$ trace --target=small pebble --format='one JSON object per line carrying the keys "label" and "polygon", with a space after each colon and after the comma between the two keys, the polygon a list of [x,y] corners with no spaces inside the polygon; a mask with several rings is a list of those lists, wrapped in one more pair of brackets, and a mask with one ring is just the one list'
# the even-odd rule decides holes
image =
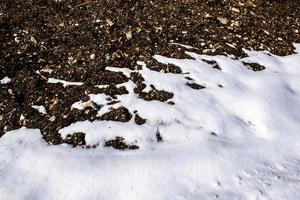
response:
{"label": "small pebble", "polygon": [[91,54],[90,57],[91,60],[94,60],[95,58],[95,54]]}
{"label": "small pebble", "polygon": [[132,39],[133,35],[132,37],[132,31],[130,30],[126,32],[126,36],[127,40],[128,40]]}
{"label": "small pebble", "polygon": [[49,121],[53,121],[51,122],[55,121],[56,117],[54,116],[53,116],[49,118]]}
{"label": "small pebble", "polygon": [[234,7],[232,7],[231,10],[238,13],[240,12],[240,10]]}
{"label": "small pebble", "polygon": [[223,17],[219,17],[217,18],[219,22],[225,25],[229,23],[229,20],[227,18]]}

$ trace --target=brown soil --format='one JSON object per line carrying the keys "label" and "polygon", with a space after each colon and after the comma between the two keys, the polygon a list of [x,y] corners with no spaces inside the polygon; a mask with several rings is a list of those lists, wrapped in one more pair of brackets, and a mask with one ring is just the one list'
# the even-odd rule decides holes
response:
{"label": "brown soil", "polygon": [[244,64],[254,71],[261,71],[265,69],[265,67],[257,63],[248,63],[244,62]]}
{"label": "brown soil", "polygon": [[191,87],[193,89],[198,90],[206,88],[205,87],[205,86],[197,84],[198,83],[191,83],[187,82],[187,86]]}
{"label": "brown soil", "polygon": [[141,117],[140,116],[140,115],[136,113],[135,116],[134,121],[135,119],[136,124],[141,125],[145,124],[147,120]]}
{"label": "brown soil", "polygon": [[[278,55],[287,55],[293,53],[293,42],[300,42],[300,1],[290,0],[281,1],[269,0],[182,0],[178,1],[140,0],[96,0],[92,1],[84,0],[63,0],[59,1],[51,0],[12,0],[8,1],[0,1],[0,80],[6,76],[12,78],[12,83],[0,85],[0,136],[11,130],[24,126],[32,128],[40,128],[45,140],[51,144],[69,143],[75,146],[84,144],[84,133],[78,133],[64,141],[60,136],[58,130],[79,120],[111,120],[125,122],[129,121],[134,115],[122,107],[97,118],[97,111],[101,109],[101,105],[95,105],[82,111],[70,108],[74,102],[88,99],[88,93],[104,93],[111,96],[111,104],[115,102],[116,96],[128,93],[125,87],[117,87],[118,84],[133,80],[136,85],[135,91],[141,98],[149,101],[156,100],[172,104],[173,94],[167,91],[161,91],[154,88],[149,93],[143,92],[145,86],[143,77],[138,73],[132,73],[130,77],[126,77],[123,73],[107,71],[106,66],[138,69],[137,61],[144,61],[149,69],[169,73],[182,73],[181,69],[173,65],[164,65],[157,62],[153,59],[153,55],[158,54],[178,58],[189,58],[185,53],[186,49],[174,43],[180,43],[196,47],[188,51],[209,54],[231,54],[237,57],[245,56],[242,49],[267,50]],[[70,81],[83,82],[83,86],[69,86],[65,87],[61,84],[48,84],[47,79],[51,77]],[[44,105],[48,114],[40,113],[31,105]],[[249,62],[248,67],[256,71],[263,70],[263,67]],[[135,115],[134,119],[137,124],[147,123],[141,116]],[[187,83],[193,89],[202,89],[201,85]],[[217,63],[211,63],[214,68],[221,70]],[[106,88],[99,88],[95,85],[110,85]]]}
{"label": "brown soil", "polygon": [[113,140],[109,140],[105,142],[105,146],[108,147],[112,147],[116,149],[123,150],[132,150],[139,149],[139,146],[132,144],[126,144],[125,139],[122,137],[115,137],[117,138]]}

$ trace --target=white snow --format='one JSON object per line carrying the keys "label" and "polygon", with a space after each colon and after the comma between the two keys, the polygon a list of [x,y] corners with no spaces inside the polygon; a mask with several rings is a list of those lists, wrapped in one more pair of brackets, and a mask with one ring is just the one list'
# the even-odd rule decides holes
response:
{"label": "white snow", "polygon": [[7,84],[11,82],[11,79],[8,77],[4,77],[4,78],[0,80],[0,84]]}
{"label": "white snow", "polygon": [[64,87],[77,85],[78,86],[83,85],[83,83],[81,82],[72,82],[58,79],[54,78],[49,78],[48,81],[48,83],[52,83],[54,84],[58,83],[62,83]]}
{"label": "white snow", "polygon": [[[130,81],[123,84],[130,94],[118,96],[119,103],[108,105],[105,95],[91,94],[89,100],[102,105],[105,110],[124,106],[132,113],[136,110],[140,116],[147,119],[147,123],[141,126],[136,125],[133,119],[127,123],[104,121],[79,121],[59,131],[63,137],[74,132],[85,132],[87,144],[99,144],[96,149],[71,148],[67,145],[49,146],[43,141],[39,130],[35,130],[23,128],[6,133],[0,140],[0,193],[2,199],[107,199],[111,200],[146,199],[178,199],[266,200],[296,200],[300,199],[300,84],[300,44],[295,44],[298,53],[284,57],[279,57],[266,52],[246,51],[249,57],[239,60],[224,56],[209,56],[186,52],[195,59],[175,59],[156,55],[155,59],[163,63],[170,63],[178,66],[183,70],[183,74],[162,73],[149,70],[144,63],[139,62],[143,69],[138,71],[144,76],[147,91],[152,83],[156,89],[174,92],[173,105],[157,101],[143,101],[133,92],[134,84]],[[133,151],[120,151],[103,147],[104,141],[121,135],[127,142],[139,145],[140,149]],[[265,71],[255,72],[243,65],[242,61],[257,63],[266,67]],[[206,85],[205,89],[195,90],[187,86],[185,77],[191,77],[194,83]],[[200,59],[216,61],[223,71],[218,70]],[[121,68],[105,68],[112,71],[120,71],[128,76],[132,71]],[[160,143],[156,141],[155,133],[158,129],[164,141]]]}
{"label": "white snow", "polygon": [[37,110],[41,113],[43,114],[47,114],[46,108],[42,105],[38,106],[39,105],[32,105],[32,109],[33,108]]}
{"label": "white snow", "polygon": [[108,112],[110,107],[106,105],[109,101],[107,100],[111,97],[104,94],[89,94],[90,100],[85,102],[80,101],[82,100],[76,102],[72,104],[71,108],[74,109],[83,110],[87,107],[91,107],[94,108],[94,104],[95,104],[101,109],[98,111],[98,115],[100,116],[105,113]]}

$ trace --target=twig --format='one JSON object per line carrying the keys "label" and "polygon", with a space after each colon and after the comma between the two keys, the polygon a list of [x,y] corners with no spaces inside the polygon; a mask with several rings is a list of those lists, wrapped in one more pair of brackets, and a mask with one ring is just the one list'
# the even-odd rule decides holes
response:
{"label": "twig", "polygon": [[87,4],[91,2],[92,1],[87,1],[85,2],[80,4],[74,7],[79,7]]}

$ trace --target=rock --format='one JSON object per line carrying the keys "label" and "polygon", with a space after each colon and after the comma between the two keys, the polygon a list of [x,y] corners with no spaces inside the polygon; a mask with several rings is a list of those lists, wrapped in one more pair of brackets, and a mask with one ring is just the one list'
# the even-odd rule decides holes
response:
{"label": "rock", "polygon": [[113,26],[114,25],[113,21],[112,21],[109,19],[106,20],[106,21],[109,26]]}
{"label": "rock", "polygon": [[54,122],[56,118],[55,116],[51,116],[49,119],[49,121]]}
{"label": "rock", "polygon": [[37,40],[32,36],[31,35],[30,41],[36,45],[37,45]]}
{"label": "rock", "polygon": [[233,7],[230,9],[235,12],[239,13],[241,11],[237,8]]}
{"label": "rock", "polygon": [[91,60],[94,60],[96,56],[94,55],[96,54],[91,54],[90,57]]}
{"label": "rock", "polygon": [[217,18],[219,22],[225,25],[229,23],[229,20],[227,18],[223,17],[219,17]]}
{"label": "rock", "polygon": [[132,37],[132,31],[130,30],[125,33],[127,40],[128,40],[132,39],[133,35]]}

